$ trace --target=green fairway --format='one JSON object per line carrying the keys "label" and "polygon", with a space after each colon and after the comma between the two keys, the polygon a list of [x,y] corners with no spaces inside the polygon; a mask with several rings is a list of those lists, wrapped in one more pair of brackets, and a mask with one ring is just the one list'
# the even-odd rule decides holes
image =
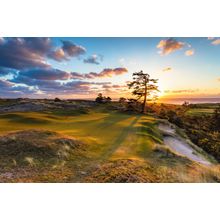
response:
{"label": "green fairway", "polygon": [[161,143],[161,138],[156,126],[156,120],[150,116],[134,115],[112,112],[93,111],[88,114],[82,114],[76,115],[69,112],[66,114],[59,114],[56,112],[36,112],[14,113],[6,113],[0,115],[0,132],[1,134],[13,131],[29,129],[42,129],[56,131],[60,133],[74,137],[86,143],[90,146],[90,151],[91,155],[97,158],[108,159],[112,157],[127,158],[145,158],[150,150],[154,145],[156,143]]}
{"label": "green fairway", "polygon": [[195,115],[209,114],[213,114],[214,110],[215,109],[209,108],[192,108],[188,110],[187,113],[189,115],[194,115],[197,116]]}

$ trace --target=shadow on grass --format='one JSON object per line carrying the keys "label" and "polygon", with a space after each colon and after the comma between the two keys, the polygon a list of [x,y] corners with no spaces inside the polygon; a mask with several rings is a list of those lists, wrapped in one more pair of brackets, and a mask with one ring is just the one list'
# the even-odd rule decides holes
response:
{"label": "shadow on grass", "polygon": [[149,137],[150,138],[154,141],[161,144],[162,142],[163,144],[163,138],[161,134],[156,127],[156,124],[152,122],[141,122],[141,126],[139,126],[138,131],[140,131],[136,134],[143,136]]}
{"label": "shadow on grass", "polygon": [[50,123],[50,121],[45,119],[43,119],[32,117],[28,117],[24,115],[20,115],[15,113],[13,114],[8,114],[0,115],[0,119],[6,119],[10,121],[11,122],[26,124],[45,124]]}
{"label": "shadow on grass", "polygon": [[76,109],[61,109],[52,111],[52,114],[56,116],[77,116],[83,114],[87,114],[89,113],[89,109],[85,108],[78,108]]}
{"label": "shadow on grass", "polygon": [[137,129],[140,131],[136,133],[138,134],[136,135],[142,136],[148,138],[149,138],[155,142],[158,143],[162,144],[163,143],[162,138],[162,136],[157,132],[153,129],[149,127],[145,127],[139,126]]}
{"label": "shadow on grass", "polygon": [[110,149],[101,156],[101,159],[104,160],[108,159],[120,146],[124,141],[127,137],[134,127],[134,126],[140,118],[141,116],[142,115],[138,115],[138,117],[137,115],[128,126],[124,128],[120,134],[118,136],[111,146]]}

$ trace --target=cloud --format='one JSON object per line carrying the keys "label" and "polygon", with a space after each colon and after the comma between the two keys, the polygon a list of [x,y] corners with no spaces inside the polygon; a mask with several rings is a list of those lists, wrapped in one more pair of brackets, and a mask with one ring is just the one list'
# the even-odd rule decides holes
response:
{"label": "cloud", "polygon": [[12,98],[27,95],[31,95],[36,93],[37,91],[34,89],[27,86],[20,85],[6,80],[0,79],[0,83],[1,97],[10,97]]}
{"label": "cloud", "polygon": [[75,44],[70,41],[62,41],[62,45],[61,47],[56,49],[52,51],[48,54],[48,57],[55,60],[59,62],[66,61],[67,61],[72,57],[77,57],[86,53],[86,49],[83,47]]}
{"label": "cloud", "polygon": [[[69,60],[73,57],[77,57],[86,53],[86,49],[83,47],[66,40],[61,42],[56,48],[50,38],[0,38],[0,76],[9,79],[7,80],[0,79],[0,86],[1,96],[14,97],[33,95],[39,95],[74,94],[97,93],[100,89],[103,90],[102,86],[108,86],[112,83],[106,82],[91,82],[90,79],[103,78],[118,76],[128,72],[126,68],[119,67],[117,68],[106,68],[99,72],[79,73],[81,72],[70,72],[54,68],[48,62],[48,58],[60,62]],[[93,55],[84,60],[85,63],[92,63],[97,64],[102,61],[102,55]],[[112,90],[116,90],[121,88],[121,86],[115,85],[111,85]]]}
{"label": "cloud", "polygon": [[125,68],[117,68],[113,69],[109,68],[107,68],[105,69],[99,73],[92,72],[84,75],[85,78],[90,78],[90,79],[94,78],[98,78],[111,77],[115,75],[121,75],[128,72],[129,71]]}
{"label": "cloud", "polygon": [[189,49],[191,50],[186,50],[185,53],[186,56],[190,56],[194,55],[195,51],[194,49]]}
{"label": "cloud", "polygon": [[183,42],[178,41],[172,38],[168,38],[170,39],[162,40],[158,43],[157,48],[161,49],[160,50],[159,54],[160,53],[162,55],[167,55],[172,53],[178,50],[183,48],[185,45],[185,43]]}
{"label": "cloud", "polygon": [[84,79],[84,77],[85,79],[84,74],[76,72],[71,72],[71,79]]}
{"label": "cloud", "polygon": [[115,69],[108,68],[104,69],[100,72],[99,73],[93,72],[83,74],[77,73],[75,72],[71,73],[72,77],[72,79],[89,79],[100,78],[111,77],[124,74],[128,72],[129,71],[125,68],[120,67],[118,68],[113,68]]}
{"label": "cloud", "polygon": [[[110,82],[103,82],[95,83],[97,82],[77,81],[63,81],[65,82],[50,80],[45,80],[29,78],[25,78],[18,82],[21,83],[21,81],[27,85],[25,86],[34,87],[39,94],[40,90],[40,94],[53,95],[65,95],[84,94],[90,94],[94,92],[98,93],[94,87],[95,85],[99,90],[101,86],[110,84]],[[37,92],[34,93],[37,94]]]}
{"label": "cloud", "polygon": [[12,69],[6,68],[0,66],[0,76],[7,75],[10,73],[14,74],[16,72]]}
{"label": "cloud", "polygon": [[50,66],[46,63],[45,56],[45,55],[49,48],[51,48],[51,43],[49,38],[10,38],[6,40],[0,45],[0,66],[2,67],[16,69],[21,70],[26,68],[39,67],[46,67]]}
{"label": "cloud", "polygon": [[[115,75],[119,75],[123,74],[127,72],[126,68],[105,69],[99,73],[92,72],[84,74],[79,73],[75,72],[70,72],[64,71],[57,69],[52,68],[48,67],[50,68],[37,68],[28,70],[24,70],[17,73],[17,74],[11,81],[11,82],[25,84],[31,86],[39,86],[46,85],[44,86],[57,85],[59,86],[59,82],[58,84],[57,81],[78,80],[93,79],[98,78],[111,77]],[[49,81],[54,81],[54,84],[53,82]]]}
{"label": "cloud", "polygon": [[25,77],[28,78],[40,80],[67,80],[71,78],[71,74],[65,71],[59,70],[60,69],[46,68],[35,68],[37,69],[33,69],[25,71],[20,71],[16,79],[19,80],[20,78],[24,79]]}
{"label": "cloud", "polygon": [[68,58],[62,48],[58,48],[60,49],[57,49],[53,51],[51,51],[48,55],[48,57],[55,60],[59,62],[61,62],[65,60],[68,60]]}
{"label": "cloud", "polygon": [[4,88],[2,89],[11,87],[15,84],[6,80],[0,79],[0,88]]}
{"label": "cloud", "polygon": [[217,39],[211,42],[213,43],[211,44],[215,45],[219,45],[220,43],[220,39]]}
{"label": "cloud", "polygon": [[97,55],[95,54],[83,60],[84,63],[87,63],[99,65],[103,58],[103,56]]}
{"label": "cloud", "polygon": [[[96,90],[100,90],[100,86],[107,86],[112,83],[106,82],[98,82],[84,81],[87,79],[92,79],[106,77],[110,77],[114,75],[120,75],[128,71],[124,68],[120,68],[110,69],[112,68],[105,69],[99,73],[94,73],[94,72],[83,74],[75,72],[69,72],[56,69],[49,67],[47,68],[36,68],[28,70],[23,70],[18,72],[14,78],[10,80],[10,83],[24,85],[27,87],[32,87],[36,90],[35,94],[45,94],[49,95],[64,94],[83,94],[93,92],[99,92]],[[112,85],[111,88],[116,89],[121,88],[117,85]]]}
{"label": "cloud", "polygon": [[61,47],[56,49],[49,52],[48,57],[55,60],[59,62],[66,61],[70,60],[71,57],[77,57],[86,53],[86,49],[84,47],[77,45],[76,45],[70,41],[62,41],[62,45]]}
{"label": "cloud", "polygon": [[47,62],[47,58],[49,58],[60,62],[69,60],[72,57],[77,57],[85,53],[86,51],[84,47],[74,44],[70,41],[62,41],[62,45],[58,48],[55,48],[50,38],[43,38],[39,37],[33,38],[0,38],[0,67],[9,68],[19,70],[24,70],[34,68],[47,68],[51,66]]}
{"label": "cloud", "polygon": [[82,81],[75,81],[71,82],[65,81],[64,82],[55,80],[49,77],[35,77],[35,75],[33,74],[26,74],[26,72],[23,73],[18,75],[19,76],[12,80],[11,79],[11,83],[23,84],[29,87],[34,87],[37,91],[41,91],[41,93],[52,94],[62,94],[69,93],[66,91],[72,91],[72,93],[75,89],[77,85],[77,87],[80,85],[87,85],[88,83],[84,84],[86,83]]}
{"label": "cloud", "polygon": [[161,71],[165,72],[170,71],[173,69],[170,67],[166,67],[168,68],[165,68]]}
{"label": "cloud", "polygon": [[184,89],[182,90],[167,90],[163,92],[168,93],[194,93],[200,91],[198,89],[192,90],[194,89]]}
{"label": "cloud", "polygon": [[107,89],[118,89],[125,88],[126,87],[127,89],[127,85],[119,85],[115,84],[113,85],[105,84],[101,87]]}
{"label": "cloud", "polygon": [[63,51],[71,57],[76,57],[80,55],[85,54],[86,50],[84,47],[77,45],[74,44],[70,41],[62,41],[63,45],[62,47]]}

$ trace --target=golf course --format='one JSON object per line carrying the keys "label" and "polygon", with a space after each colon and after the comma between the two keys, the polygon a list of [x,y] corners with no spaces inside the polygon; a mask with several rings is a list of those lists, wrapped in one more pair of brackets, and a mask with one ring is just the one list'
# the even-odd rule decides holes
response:
{"label": "golf course", "polygon": [[[170,135],[161,131],[159,124],[167,122],[158,118],[151,114],[144,115],[139,113],[123,112],[112,109],[115,104],[96,104],[86,108],[80,107],[80,109],[62,109],[41,111],[11,112],[5,112],[0,114],[0,142],[8,145],[9,154],[2,144],[0,148],[2,158],[0,166],[1,171],[0,180],[3,182],[214,182],[218,181],[219,172],[215,160],[200,149],[197,148],[191,143],[190,149],[207,161],[208,165],[193,160],[186,155],[177,152],[165,144],[164,138]],[[179,131],[179,135],[173,133],[173,137],[183,140],[185,138],[184,134]],[[9,145],[13,143],[16,145],[17,151],[23,153],[13,153]],[[72,142],[75,147],[69,151]],[[54,154],[50,154],[52,148]],[[75,142],[80,143],[74,145]]]}

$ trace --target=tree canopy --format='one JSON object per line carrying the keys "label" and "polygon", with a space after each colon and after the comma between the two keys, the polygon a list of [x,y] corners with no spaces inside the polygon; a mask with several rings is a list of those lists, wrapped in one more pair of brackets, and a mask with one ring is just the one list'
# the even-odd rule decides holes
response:
{"label": "tree canopy", "polygon": [[158,87],[156,84],[158,81],[158,79],[152,79],[148,73],[143,73],[143,71],[138,72],[134,73],[133,74],[133,81],[129,83],[128,84],[129,89],[133,89],[132,94],[137,97],[137,100],[142,100],[143,98],[142,111],[144,114],[146,111],[147,101],[149,101],[156,100],[157,98]]}

